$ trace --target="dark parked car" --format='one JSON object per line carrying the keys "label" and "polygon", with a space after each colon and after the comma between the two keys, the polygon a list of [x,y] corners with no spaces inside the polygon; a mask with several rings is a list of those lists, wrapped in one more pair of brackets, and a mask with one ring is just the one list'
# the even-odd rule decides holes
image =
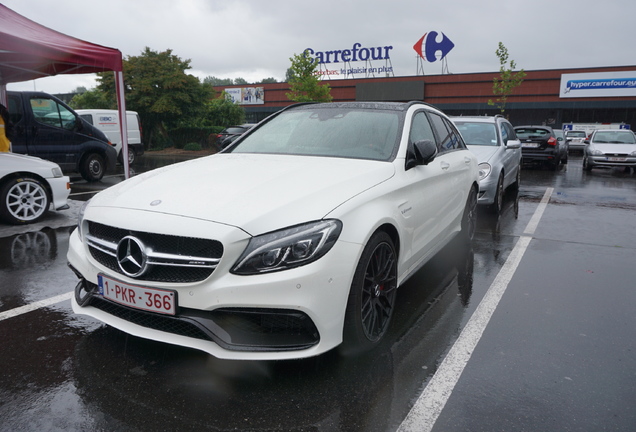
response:
{"label": "dark parked car", "polygon": [[254,126],[253,124],[246,124],[242,125],[232,126],[226,128],[216,136],[216,143],[219,149],[223,149],[230,145],[231,143]]}
{"label": "dark parked car", "polygon": [[514,128],[516,134],[522,145],[522,159],[523,163],[542,163],[547,164],[556,170],[561,163],[567,164],[568,159],[567,146],[564,139],[559,140],[552,128],[548,126],[519,126]]}

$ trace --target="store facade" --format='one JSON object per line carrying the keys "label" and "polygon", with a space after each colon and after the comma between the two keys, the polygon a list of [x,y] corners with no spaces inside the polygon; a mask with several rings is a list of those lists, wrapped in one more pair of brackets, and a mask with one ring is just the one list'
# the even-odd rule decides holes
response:
{"label": "store facade", "polygon": [[[635,66],[540,70],[528,71],[524,80],[507,99],[504,113],[514,125],[529,124],[541,124],[559,128],[568,123],[619,123],[636,127],[636,65]],[[423,101],[436,106],[449,115],[492,115],[500,113],[498,109],[487,102],[494,98],[492,93],[493,79],[500,77],[498,72],[482,73],[428,75],[415,76],[332,79],[325,75],[323,81],[330,85],[333,102],[352,101]],[[214,87],[219,93],[224,91],[231,95],[235,101],[245,108],[248,122],[257,122],[284,107],[292,104],[285,95],[289,90],[288,83],[274,83],[251,85]]]}

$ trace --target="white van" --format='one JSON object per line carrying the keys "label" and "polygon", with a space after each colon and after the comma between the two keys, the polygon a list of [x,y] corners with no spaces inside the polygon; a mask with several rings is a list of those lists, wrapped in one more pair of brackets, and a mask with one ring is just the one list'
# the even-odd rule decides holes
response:
{"label": "white van", "polygon": [[[115,147],[120,162],[123,160],[121,155],[122,143],[120,130],[118,110],[92,109],[80,109],[75,111],[80,117],[103,132]],[[138,113],[134,111],[127,111],[128,145],[128,159],[129,165],[133,164],[137,157],[143,155],[144,151],[141,134],[141,122],[140,124]]]}

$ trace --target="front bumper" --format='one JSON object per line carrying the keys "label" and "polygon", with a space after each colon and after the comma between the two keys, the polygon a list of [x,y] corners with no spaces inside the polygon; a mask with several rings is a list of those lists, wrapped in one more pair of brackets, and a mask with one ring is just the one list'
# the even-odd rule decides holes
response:
{"label": "front bumper", "polygon": [[47,179],[51,189],[51,201],[52,207],[56,210],[61,210],[69,208],[68,203],[68,197],[70,194],[70,178],[67,176],[60,177],[52,178]]}
{"label": "front bumper", "polygon": [[[232,258],[223,259],[211,276],[198,283],[162,283],[136,280],[117,274],[95,262],[75,230],[69,240],[68,262],[80,279],[72,305],[76,313],[90,316],[130,334],[149,339],[202,350],[218,358],[264,360],[300,358],[314,356],[328,351],[341,343],[346,305],[356,263],[361,251],[361,245],[339,242],[323,257],[308,265],[276,273],[248,276],[232,275],[228,270],[234,263]],[[97,275],[101,273],[134,284],[176,290],[178,300],[178,312],[174,317],[132,309],[107,300],[96,294]]]}
{"label": "front bumper", "polygon": [[605,155],[600,156],[594,155],[588,155],[588,161],[589,165],[594,166],[619,167],[636,167],[636,156],[616,157],[605,156]]}

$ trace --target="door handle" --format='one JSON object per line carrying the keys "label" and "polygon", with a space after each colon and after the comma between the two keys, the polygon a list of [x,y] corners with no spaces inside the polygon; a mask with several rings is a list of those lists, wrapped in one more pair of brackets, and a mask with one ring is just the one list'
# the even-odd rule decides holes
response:
{"label": "door handle", "polygon": [[464,160],[466,164],[470,164],[471,162],[471,158],[465,157]]}
{"label": "door handle", "polygon": [[450,168],[450,164],[448,162],[442,161],[441,160],[440,165],[443,170],[448,170]]}

